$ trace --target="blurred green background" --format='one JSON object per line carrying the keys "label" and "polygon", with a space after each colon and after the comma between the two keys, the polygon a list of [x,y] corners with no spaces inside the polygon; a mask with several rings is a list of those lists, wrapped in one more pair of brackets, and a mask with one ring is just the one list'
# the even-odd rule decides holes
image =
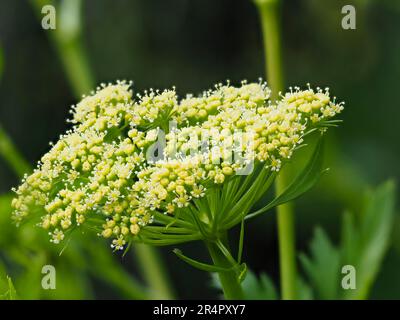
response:
{"label": "blurred green background", "polygon": [[[283,2],[282,14],[285,79],[286,85],[330,87],[333,94],[346,103],[341,127],[330,131],[326,148],[326,165],[331,169],[313,190],[296,202],[297,251],[307,252],[316,225],[321,225],[335,242],[339,240],[341,216],[345,208],[360,211],[365,187],[375,186],[389,178],[398,179],[400,175],[399,121],[400,117],[400,101],[397,96],[400,77],[400,2],[373,0],[344,1],[338,0],[289,0]],[[238,0],[87,0],[82,2],[82,13],[79,30],[94,84],[122,79],[134,80],[134,92],[149,88],[169,88],[175,85],[181,97],[188,92],[197,94],[228,78],[236,85],[243,79],[254,81],[264,76],[263,48],[257,10],[250,0]],[[71,105],[77,102],[76,91],[68,77],[54,41],[58,31],[41,29],[40,14],[31,0],[0,0],[0,46],[3,58],[3,74],[0,80],[0,124],[32,166],[68,126],[65,120]],[[94,237],[75,241],[59,256],[60,248],[48,243],[45,232],[28,227],[17,230],[9,221],[9,196],[0,197],[0,277],[10,275],[19,294],[25,298],[133,298],[141,295],[134,291],[143,284],[134,250],[123,256],[112,253],[107,243]],[[275,214],[271,212],[248,225],[244,259],[255,273],[267,272],[277,285],[279,280]],[[219,295],[208,274],[191,268],[171,254],[172,247],[160,249],[177,298],[212,298]],[[389,249],[371,292],[370,298],[400,298],[400,216],[396,215]],[[49,292],[40,288],[41,268],[45,264],[54,264],[60,273],[57,290]],[[20,179],[0,156],[0,194],[9,194],[11,187],[18,185]],[[354,5],[357,11],[357,30],[341,29],[341,8],[348,3]],[[206,261],[207,255],[200,243],[183,245],[184,250]]]}

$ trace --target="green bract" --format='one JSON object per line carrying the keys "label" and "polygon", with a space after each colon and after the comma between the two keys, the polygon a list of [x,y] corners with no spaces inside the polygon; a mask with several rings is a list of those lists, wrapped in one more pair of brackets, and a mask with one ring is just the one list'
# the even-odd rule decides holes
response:
{"label": "green bract", "polygon": [[[157,245],[169,245],[199,239],[209,240],[217,239],[219,234],[242,222],[253,206],[267,191],[284,163],[302,143],[304,135],[317,128],[326,127],[335,123],[330,119],[342,110],[344,106],[331,101],[328,90],[292,89],[275,102],[269,101],[270,89],[263,83],[244,83],[239,87],[219,84],[199,97],[188,96],[179,101],[175,90],[149,91],[134,99],[126,81],[111,85],[104,85],[73,108],[72,129],[62,136],[42,158],[37,168],[30,176],[26,176],[21,186],[16,190],[17,196],[13,201],[14,219],[18,223],[30,217],[40,216],[40,226],[48,230],[54,243],[61,243],[67,233],[83,225],[95,229],[105,238],[112,238],[112,248],[123,249],[128,242],[137,241]],[[305,170],[284,194],[265,207],[247,216],[249,218],[296,197],[310,187],[320,171],[318,159],[319,146]]]}

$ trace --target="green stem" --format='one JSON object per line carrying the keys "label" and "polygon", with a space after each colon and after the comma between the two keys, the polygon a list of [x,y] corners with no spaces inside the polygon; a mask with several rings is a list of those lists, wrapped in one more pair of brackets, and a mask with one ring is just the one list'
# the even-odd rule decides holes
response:
{"label": "green stem", "polygon": [[[95,82],[91,70],[86,51],[83,45],[81,30],[81,8],[82,4],[81,0],[62,0],[57,10],[56,29],[47,31],[53,45],[61,61],[69,82],[76,97],[80,98],[82,94],[87,94],[94,88]],[[42,18],[41,10],[44,5],[51,5],[56,6],[52,0],[31,0],[38,18]]]}
{"label": "green stem", "polygon": [[[274,101],[279,98],[279,94],[283,89],[283,74],[282,59],[280,17],[280,10],[281,0],[255,0],[259,12],[262,28],[265,55],[267,80],[272,91],[271,97]],[[278,215],[278,229],[280,262],[280,268],[282,299],[296,299],[296,270],[295,247],[294,212],[292,204],[285,204],[277,207]],[[287,187],[285,173],[281,172],[277,178],[275,185],[276,193],[279,194]]]}
{"label": "green stem", "polygon": [[255,0],[259,13],[262,27],[262,31],[264,47],[265,60],[266,74],[269,86],[272,91],[271,97],[274,101],[279,98],[279,92],[283,90],[284,85],[283,74],[281,41],[280,18],[280,0]]}
{"label": "green stem", "polygon": [[170,284],[169,279],[165,276],[167,273],[163,264],[160,256],[157,250],[150,246],[142,244],[136,244],[133,246],[144,277],[151,290],[152,290],[151,295],[154,299],[174,299],[175,295]]}
{"label": "green stem", "polygon": [[73,90],[76,97],[80,96],[85,93],[89,93],[94,87],[94,83],[88,70],[88,63],[85,52],[80,44],[73,41],[70,43],[64,43],[60,40],[60,45],[56,47],[62,61]]}
{"label": "green stem", "polygon": [[[220,272],[218,274],[220,281],[224,294],[225,299],[230,300],[237,300],[244,299],[243,291],[236,272],[233,269],[232,271]],[[207,241],[206,245],[210,255],[215,265],[219,267],[230,268],[234,267],[231,262],[222,252],[218,246],[215,242]]]}
{"label": "green stem", "polygon": [[[293,205],[291,202],[278,207],[277,209],[279,246],[280,262],[280,275],[281,281],[282,299],[289,300],[296,299],[296,285],[297,281],[296,274],[295,241],[295,226]],[[281,175],[276,181],[276,193],[279,194],[284,190],[287,185],[285,181],[285,175]]]}

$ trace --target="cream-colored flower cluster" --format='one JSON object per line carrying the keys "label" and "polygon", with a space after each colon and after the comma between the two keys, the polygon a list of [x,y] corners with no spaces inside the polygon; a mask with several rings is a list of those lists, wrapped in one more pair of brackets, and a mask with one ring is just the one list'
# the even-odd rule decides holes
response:
{"label": "cream-colored flower cluster", "polygon": [[[212,188],[239,174],[243,168],[253,162],[261,162],[271,170],[278,171],[284,160],[290,158],[294,150],[302,141],[303,134],[313,126],[330,118],[341,111],[343,106],[331,100],[328,91],[307,89],[303,91],[297,88],[283,95],[277,103],[269,102],[270,90],[264,83],[244,83],[239,87],[220,85],[198,97],[188,96],[179,102],[175,90],[150,91],[134,100],[129,83],[119,82],[113,85],[102,85],[95,93],[85,98],[73,108],[73,128],[60,138],[47,154],[43,156],[37,168],[31,175],[25,177],[21,186],[16,190],[17,196],[13,201],[14,218],[18,223],[30,216],[40,215],[40,226],[49,230],[53,243],[59,243],[69,231],[84,223],[90,225],[97,221],[103,221],[99,233],[106,238],[113,237],[112,248],[120,249],[145,226],[152,222],[154,211],[172,214],[191,205],[194,199],[201,199]],[[149,151],[159,139],[162,130],[166,133],[158,151],[162,153],[156,160],[149,158]]]}

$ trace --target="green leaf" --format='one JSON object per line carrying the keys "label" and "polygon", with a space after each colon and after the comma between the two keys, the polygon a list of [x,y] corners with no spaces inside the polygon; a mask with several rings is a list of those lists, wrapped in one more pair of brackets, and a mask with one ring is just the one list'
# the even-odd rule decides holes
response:
{"label": "green leaf", "polygon": [[340,252],[332,244],[323,229],[318,227],[315,231],[313,239],[310,246],[311,258],[302,253],[300,256],[300,260],[308,278],[312,284],[318,299],[336,299],[339,285],[340,265]]}
{"label": "green leaf", "polygon": [[[18,299],[13,283],[10,277],[7,276],[6,278],[7,280],[5,285],[6,287],[6,291],[3,292],[3,288],[0,292],[0,300],[14,300]],[[0,289],[2,287],[0,282]]]}
{"label": "green leaf", "polygon": [[356,270],[356,290],[343,290],[342,297],[348,299],[364,299],[367,297],[371,287],[377,275],[388,246],[394,217],[395,197],[395,184],[391,180],[379,186],[374,192],[368,192],[365,202],[365,208],[360,216],[358,228],[356,228],[353,216],[349,213],[345,214],[343,222],[342,244],[341,245],[343,265],[353,265]]}
{"label": "green leaf", "polygon": [[[241,283],[244,295],[244,299],[249,300],[275,300],[279,299],[277,291],[274,284],[271,279],[267,274],[261,273],[258,278],[253,271],[246,269],[246,276]],[[222,292],[222,286],[219,278],[216,274],[212,274],[212,287],[216,288]]]}
{"label": "green leaf", "polygon": [[[358,217],[347,210],[343,216],[341,243],[339,248],[333,246],[324,231],[318,227],[310,246],[311,257],[301,254],[300,259],[318,299],[366,299],[378,272],[389,243],[394,214],[395,200],[395,184],[390,181],[381,185],[373,192],[369,192],[365,198],[364,211]],[[356,271],[356,289],[341,289],[341,281],[344,275],[341,271],[344,265],[352,265]]]}
{"label": "green leaf", "polygon": [[227,272],[233,270],[230,268],[225,268],[200,262],[190,258],[184,255],[183,254],[180,249],[174,249],[173,252],[182,260],[194,267],[201,270],[209,272]]}
{"label": "green leaf", "polygon": [[303,170],[294,180],[283,192],[264,207],[254,212],[247,215],[244,219],[249,219],[254,217],[267,211],[275,207],[295,199],[311,189],[317,182],[324,171],[322,169],[322,155],[323,145],[322,134],[319,139],[312,155],[309,161]]}
{"label": "green leaf", "polygon": [[307,284],[302,277],[298,276],[297,283],[297,291],[298,289],[297,295],[297,299],[302,300],[311,300],[314,298],[313,291],[310,285]]}
{"label": "green leaf", "polygon": [[247,270],[247,275],[242,283],[242,287],[244,292],[245,300],[278,300],[278,295],[276,289],[270,277],[265,273],[261,273],[258,278],[251,270]]}

